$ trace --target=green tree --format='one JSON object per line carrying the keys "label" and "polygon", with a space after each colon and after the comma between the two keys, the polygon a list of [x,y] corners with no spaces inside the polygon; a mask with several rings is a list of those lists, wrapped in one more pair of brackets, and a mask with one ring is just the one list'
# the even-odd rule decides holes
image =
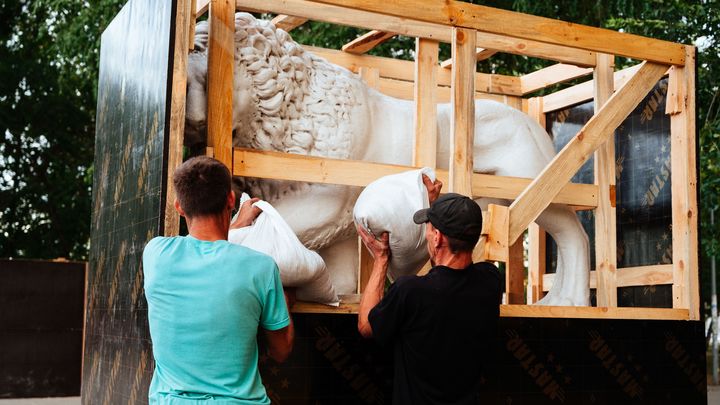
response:
{"label": "green tree", "polygon": [[91,1],[51,0],[3,0],[0,4],[0,81],[0,257],[54,258],[59,257],[82,259],[86,257],[89,234],[94,128],[100,32],[118,11],[123,2],[119,0]]}

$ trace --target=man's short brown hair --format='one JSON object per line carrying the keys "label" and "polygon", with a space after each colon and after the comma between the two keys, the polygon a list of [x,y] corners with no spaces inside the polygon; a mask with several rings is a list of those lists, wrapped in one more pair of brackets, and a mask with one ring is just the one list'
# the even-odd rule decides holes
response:
{"label": "man's short brown hair", "polygon": [[226,209],[227,197],[231,189],[231,175],[227,167],[218,160],[205,156],[200,156],[189,159],[175,170],[173,180],[178,201],[186,216],[193,217],[216,215]]}

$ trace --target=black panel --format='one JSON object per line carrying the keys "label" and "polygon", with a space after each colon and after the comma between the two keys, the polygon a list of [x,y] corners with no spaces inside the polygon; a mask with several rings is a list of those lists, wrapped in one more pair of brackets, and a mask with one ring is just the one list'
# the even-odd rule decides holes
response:
{"label": "black panel", "polygon": [[130,0],[102,34],[98,99],[89,277],[88,308],[82,396],[84,403],[147,403],[147,390],[153,366],[147,320],[147,307],[142,286],[141,257],[145,242],[161,232],[163,217],[165,146],[168,125],[166,121],[169,97],[172,37],[175,2],[168,0]]}
{"label": "black panel", "polygon": [[[702,322],[557,319],[525,318],[501,318],[497,341],[488,349],[488,360],[482,386],[481,403],[494,404],[679,404],[706,404],[705,345]],[[260,359],[261,373],[274,404],[390,404],[392,397],[392,353],[359,336],[356,330],[357,317],[350,315],[295,314],[296,338],[295,348],[287,363],[279,365],[265,356]]]}
{"label": "black panel", "polygon": [[[617,187],[617,268],[664,264],[672,263],[672,235],[671,230],[672,216],[670,181],[670,118],[664,112],[667,89],[667,79],[662,79],[621,125],[615,135]],[[553,137],[557,150],[561,149],[593,115],[592,101],[579,105],[547,114],[548,131]],[[646,287],[626,287],[618,289],[618,306],[672,307],[671,285]],[[591,241],[591,267],[595,268],[594,245],[594,216],[592,210],[577,213]],[[593,183],[593,164],[591,158],[573,178],[572,182]],[[554,272],[555,248],[552,239],[548,237],[548,272]]]}
{"label": "black panel", "polygon": [[84,294],[85,280],[85,263],[0,260],[0,358],[0,398],[42,397],[55,396],[75,396],[80,394]]}

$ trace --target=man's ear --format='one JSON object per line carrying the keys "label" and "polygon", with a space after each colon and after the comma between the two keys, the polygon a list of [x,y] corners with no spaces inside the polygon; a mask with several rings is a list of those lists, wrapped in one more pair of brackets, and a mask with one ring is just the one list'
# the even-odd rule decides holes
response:
{"label": "man's ear", "polygon": [[236,196],[233,190],[231,190],[227,198],[227,205],[230,210],[233,210],[235,207]]}
{"label": "man's ear", "polygon": [[175,198],[174,205],[175,209],[180,215],[184,217],[186,216],[184,212],[184,211],[180,205],[179,201],[176,199]]}

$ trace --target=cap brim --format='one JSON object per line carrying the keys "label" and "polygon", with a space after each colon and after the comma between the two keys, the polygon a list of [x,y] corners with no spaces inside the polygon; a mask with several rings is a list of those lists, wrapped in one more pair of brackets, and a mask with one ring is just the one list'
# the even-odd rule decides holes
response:
{"label": "cap brim", "polygon": [[429,222],[428,214],[429,208],[425,208],[418,211],[413,215],[413,221],[417,224],[423,224]]}

